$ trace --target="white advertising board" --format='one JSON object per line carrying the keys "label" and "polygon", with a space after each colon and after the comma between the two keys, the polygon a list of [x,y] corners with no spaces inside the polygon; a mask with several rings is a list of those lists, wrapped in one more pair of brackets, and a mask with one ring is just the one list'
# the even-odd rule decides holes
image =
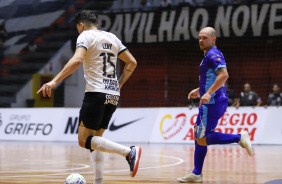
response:
{"label": "white advertising board", "polygon": [[280,107],[269,107],[265,110],[267,110],[267,118],[266,118],[263,130],[260,136],[261,136],[260,142],[258,143],[265,144],[282,144],[282,117],[281,119],[282,112],[282,108]]}
{"label": "white advertising board", "polygon": [[148,143],[150,139],[153,129],[152,129],[154,125],[156,120],[156,116],[159,110],[159,108],[118,108],[116,112],[114,114],[109,124],[108,130],[104,132],[104,137],[117,142],[139,142]]}
{"label": "white advertising board", "polygon": [[[158,108],[118,108],[113,115],[108,127],[103,136],[108,139],[117,142],[148,142],[152,131],[152,128],[156,120],[153,118],[158,111]],[[56,140],[63,141],[77,141],[79,109],[66,109],[60,123],[59,121],[60,127],[57,131],[57,136]]]}
{"label": "white advertising board", "polygon": [[59,128],[58,120],[62,119],[64,109],[56,109],[56,110],[48,108],[35,108],[31,109],[25,108],[14,108],[12,109],[0,109],[0,140],[18,140],[22,141],[26,140],[37,141],[50,141],[55,140],[57,135],[57,131]]}
{"label": "white advertising board", "polygon": [[[41,141],[60,141],[77,142],[79,118],[79,108],[22,108],[16,109],[0,109],[0,140],[18,140]],[[117,142],[149,142],[149,140],[155,120],[154,118],[158,112],[158,108],[118,108],[114,114],[109,124],[108,130],[104,132],[104,137]]]}
{"label": "white advertising board", "polygon": [[[109,124],[108,130],[104,132],[104,137],[115,142],[142,143],[194,143],[194,126],[198,112],[197,108],[190,109],[186,108],[118,108],[114,114]],[[77,142],[79,108],[0,108],[0,140],[35,141],[60,141]],[[226,133],[237,134],[245,130],[249,132],[252,143],[257,144],[282,144],[282,121],[280,117],[282,113],[282,108],[270,107],[266,109],[262,107],[258,108],[246,107],[242,107],[238,109],[234,108],[229,108],[218,122],[218,125],[215,131]]]}
{"label": "white advertising board", "polygon": [[[197,108],[190,109],[186,108],[161,108],[157,117],[151,137],[149,142],[158,143],[162,143],[166,142],[171,143],[194,143],[194,126],[197,118],[198,112]],[[238,109],[234,108],[228,108],[226,112],[218,122],[217,129],[216,127],[215,131],[225,133],[233,134],[237,134],[245,130],[249,132],[252,143],[260,143],[261,136],[266,118],[267,111],[263,108],[248,108],[250,107],[242,108],[244,107]]]}

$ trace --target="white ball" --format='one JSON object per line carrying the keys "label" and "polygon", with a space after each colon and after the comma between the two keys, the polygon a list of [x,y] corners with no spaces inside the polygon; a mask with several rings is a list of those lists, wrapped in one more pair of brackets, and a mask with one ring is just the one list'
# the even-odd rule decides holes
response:
{"label": "white ball", "polygon": [[86,184],[86,181],[83,176],[77,173],[74,173],[70,175],[66,178],[65,183],[66,184]]}

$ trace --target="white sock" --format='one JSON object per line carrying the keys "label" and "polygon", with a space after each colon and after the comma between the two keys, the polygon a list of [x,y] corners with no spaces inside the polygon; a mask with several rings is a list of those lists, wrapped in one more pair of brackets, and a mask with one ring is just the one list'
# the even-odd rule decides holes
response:
{"label": "white sock", "polygon": [[103,184],[103,179],[102,178],[100,179],[95,179],[94,184]]}
{"label": "white sock", "polygon": [[115,153],[125,157],[128,155],[131,150],[129,147],[126,147],[124,146],[111,141],[99,136],[94,136],[91,140],[91,147],[94,151],[95,150],[103,152]]}
{"label": "white sock", "polygon": [[96,150],[93,155],[94,167],[95,178],[93,179],[95,179],[94,184],[103,184],[103,179],[104,163],[104,156],[103,152],[100,152]]}

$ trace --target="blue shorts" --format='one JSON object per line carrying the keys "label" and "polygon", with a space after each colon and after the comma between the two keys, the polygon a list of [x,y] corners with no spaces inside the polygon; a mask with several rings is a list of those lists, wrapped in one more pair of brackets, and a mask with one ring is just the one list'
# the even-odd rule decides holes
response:
{"label": "blue shorts", "polygon": [[213,132],[217,125],[219,119],[222,117],[226,110],[228,105],[228,99],[227,99],[218,103],[212,104],[202,104],[200,108],[199,106],[199,113],[197,117],[195,128],[195,137],[198,138],[202,138],[206,136],[208,134],[212,132]]}

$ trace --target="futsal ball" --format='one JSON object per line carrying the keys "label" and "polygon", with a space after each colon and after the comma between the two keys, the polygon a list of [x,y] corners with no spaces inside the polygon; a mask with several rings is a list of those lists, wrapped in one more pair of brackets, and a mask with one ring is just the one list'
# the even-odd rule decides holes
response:
{"label": "futsal ball", "polygon": [[75,173],[74,173],[70,175],[66,178],[65,183],[66,184],[86,184],[86,181],[82,175]]}

